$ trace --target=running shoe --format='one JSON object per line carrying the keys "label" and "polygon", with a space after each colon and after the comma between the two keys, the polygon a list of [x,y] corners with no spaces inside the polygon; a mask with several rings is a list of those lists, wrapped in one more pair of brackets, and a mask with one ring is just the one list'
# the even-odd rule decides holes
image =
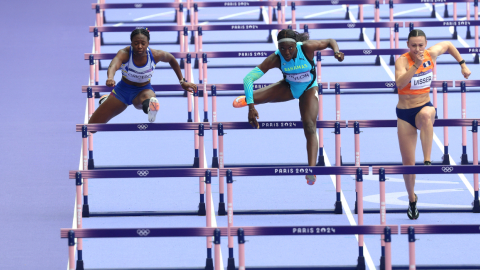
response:
{"label": "running shoe", "polygon": [[409,202],[409,207],[407,212],[407,216],[412,220],[416,220],[419,216],[419,214],[418,210],[416,206],[418,199],[417,195],[415,193],[415,202]]}
{"label": "running shoe", "polygon": [[233,107],[235,108],[239,108],[247,106],[246,97],[244,96],[240,96],[236,98],[233,102]]}
{"label": "running shoe", "polygon": [[159,110],[160,106],[157,99],[155,97],[151,97],[149,102],[148,117],[148,121],[150,122],[154,122],[156,118],[156,115]]}
{"label": "running shoe", "polygon": [[314,185],[316,180],[316,175],[306,175],[305,178],[307,180],[307,184],[310,185]]}
{"label": "running shoe", "polygon": [[102,96],[101,96],[99,100],[99,105],[101,105],[104,101],[105,103],[105,101],[108,97],[110,95],[107,94]]}
{"label": "running shoe", "polygon": [[432,165],[431,162],[432,161],[424,161],[424,165]]}

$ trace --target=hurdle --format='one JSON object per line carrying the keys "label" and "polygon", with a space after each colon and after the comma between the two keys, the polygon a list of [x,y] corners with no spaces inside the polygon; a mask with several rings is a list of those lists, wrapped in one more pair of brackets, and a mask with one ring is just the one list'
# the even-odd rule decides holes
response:
{"label": "hurdle", "polygon": [[[103,171],[109,172],[112,170],[123,170],[127,169],[136,170],[147,170],[164,169],[174,169],[203,168],[204,160],[204,124],[194,123],[148,123],[150,124],[141,123],[139,124],[99,124],[77,125],[76,128],[77,132],[82,131],[83,146],[82,150],[83,156],[83,167],[85,171],[90,171],[94,172]],[[87,145],[88,132],[122,131],[171,131],[173,130],[191,130],[198,131],[198,147],[195,152],[194,165],[171,165],[121,166],[94,166],[93,151]],[[86,176],[83,183],[84,187],[84,198],[83,217],[96,216],[89,211],[88,198],[88,176]],[[200,180],[200,193],[201,199],[204,195],[203,180]],[[205,214],[204,206],[200,205],[202,208],[198,212],[198,214]],[[104,216],[109,214],[98,214],[97,216]],[[207,129],[209,129],[210,125],[207,125]],[[197,146],[197,141],[195,141],[195,145]],[[158,215],[162,215],[160,212]]]}
{"label": "hurdle", "polygon": [[[136,23],[136,21],[107,21],[106,19],[105,10],[120,9],[140,9],[157,8],[155,9],[164,8],[174,8],[174,20],[149,20],[144,22],[151,23],[179,23],[179,21],[183,22],[183,17],[179,16],[178,12],[183,12],[183,3],[179,3],[179,1],[175,0],[175,2],[169,3],[104,3],[104,1],[100,1],[100,3],[92,3],[90,8],[95,9],[96,15],[96,22],[98,26],[103,26],[104,23],[111,23],[115,24],[120,23]],[[182,11],[178,10],[181,9]]]}
{"label": "hurdle", "polygon": [[400,230],[400,234],[408,234],[409,250],[409,262],[408,266],[393,266],[392,269],[408,269],[412,270],[419,269],[480,269],[480,264],[474,265],[427,265],[417,266],[416,263],[415,250],[416,234],[476,234],[480,233],[480,224],[462,224],[460,225],[401,225]]}
{"label": "hurdle", "polygon": [[346,12],[344,17],[338,18],[295,18],[295,13],[292,12],[292,21],[296,20],[300,21],[311,20],[350,20],[349,10],[350,12],[349,5],[359,5],[358,18],[362,23],[364,18],[363,13],[363,4],[375,4],[376,0],[337,0],[335,1],[287,1],[287,5],[292,6],[292,10],[294,7],[311,6],[325,6],[342,5],[346,5]]}
{"label": "hurdle", "polygon": [[[207,255],[205,267],[191,268],[181,268],[188,270],[196,270],[203,269],[207,270],[220,269],[221,258],[220,253],[220,238],[221,232],[219,228],[206,227],[192,227],[188,228],[136,228],[100,229],[74,229],[62,228],[60,236],[62,238],[68,238],[69,270],[84,270],[82,249],[80,249],[80,244],[84,238],[140,238],[163,237],[207,237]],[[75,238],[77,238],[78,243],[77,248],[77,263],[75,268]],[[214,255],[215,261],[213,261],[212,254],[212,237],[214,237]]]}
{"label": "hurdle", "polygon": [[[245,249],[245,236],[311,236],[358,235],[364,235],[362,234],[373,235],[384,234],[387,243],[386,248],[387,259],[388,265],[386,269],[391,270],[391,235],[399,233],[398,226],[394,225],[346,226],[336,226],[323,225],[305,226],[300,226],[251,227],[232,227],[228,229],[229,238],[234,236],[235,232],[238,239],[239,253],[239,261],[238,270],[251,269],[251,270],[270,269],[353,269],[365,269],[365,261],[361,250],[358,259],[358,264],[354,266],[279,266],[257,267],[246,266]],[[229,258],[228,270],[235,270],[234,262],[232,257],[232,264]],[[222,227],[222,236],[224,231]]]}
{"label": "hurdle", "polygon": [[[304,32],[308,32],[310,28],[311,29],[347,29],[360,28],[360,36],[359,40],[362,41],[364,40],[363,33],[363,28],[375,28],[376,30],[375,34],[376,44],[376,49],[380,49],[380,37],[379,33],[381,28],[392,28],[396,31],[390,32],[391,49],[393,49],[394,42],[392,42],[394,39],[398,41],[398,28],[404,26],[404,22],[398,22],[394,21],[390,22],[378,22],[379,11],[376,11],[376,22],[370,22],[348,23],[314,23],[300,24],[300,28],[304,28]],[[349,40],[336,40],[339,41],[351,41]],[[395,42],[396,46],[398,47],[398,42]]]}
{"label": "hurdle", "polygon": [[[233,211],[233,177],[248,176],[295,176],[311,174],[318,175],[340,175],[356,173],[359,168],[361,174],[368,174],[368,167],[364,166],[355,168],[353,167],[343,167],[339,166],[331,167],[305,166],[286,166],[268,167],[254,167],[220,168],[219,172],[220,182],[221,184],[223,178],[226,177],[227,186],[228,212],[228,226],[231,230],[233,226],[233,220],[234,214],[241,215],[283,214],[342,214],[342,208],[340,198],[340,179],[337,177],[336,186],[336,195],[335,210],[253,210]],[[229,250],[228,269],[232,269],[230,265],[234,265],[233,252],[233,239],[232,235],[229,235],[228,244]],[[221,138],[219,135],[219,140],[221,143]],[[223,215],[225,213],[219,213],[219,215]],[[340,212],[337,211],[339,207]]]}
{"label": "hurdle", "polygon": [[477,15],[477,20],[459,21],[455,20],[451,21],[440,21],[436,22],[432,21],[409,21],[405,22],[405,26],[408,25],[410,30],[413,30],[414,27],[443,27],[447,26],[448,27],[453,26],[454,28],[454,32],[452,35],[452,39],[458,39],[457,26],[466,26],[468,27],[467,38],[471,37],[470,31],[469,30],[469,26],[476,26],[475,31],[475,43],[477,48],[478,44],[478,25],[480,25],[480,21],[478,19],[478,12]]}
{"label": "hurdle", "polygon": [[[234,164],[225,164],[224,159],[224,152],[223,143],[224,129],[250,129],[252,128],[248,122],[214,122],[212,125],[212,129],[218,131],[218,168],[222,169],[225,168],[253,167],[262,168],[283,167],[308,166],[308,164]],[[334,128],[336,155],[335,159],[336,166],[340,166],[340,155],[341,141],[340,132],[341,128],[346,128],[346,121],[317,121],[316,128]],[[303,123],[299,121],[270,121],[268,122],[258,122],[261,129],[299,129],[303,128]],[[334,210],[321,211],[321,213],[331,213],[342,214],[342,208],[340,199],[341,181],[341,176],[336,174],[336,185],[337,199]],[[219,194],[220,198],[219,203],[219,215],[226,215],[224,199],[224,180],[223,176],[220,176]],[[275,213],[296,214],[305,214],[305,211],[273,211],[267,210],[269,211],[255,211],[259,214]],[[320,149],[319,150],[322,154],[322,161],[323,159],[323,139],[319,145]],[[250,211],[246,211],[242,212],[238,212],[238,214],[248,214],[253,213]],[[308,213],[320,213],[316,210]],[[325,166],[325,164],[317,164],[317,166]]]}

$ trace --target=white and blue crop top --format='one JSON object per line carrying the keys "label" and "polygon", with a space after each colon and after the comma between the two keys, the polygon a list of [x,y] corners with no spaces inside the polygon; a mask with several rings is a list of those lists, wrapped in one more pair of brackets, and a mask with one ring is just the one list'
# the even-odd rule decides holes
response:
{"label": "white and blue crop top", "polygon": [[156,64],[151,51],[148,47],[147,52],[148,58],[147,62],[144,66],[140,67],[136,66],[133,61],[132,54],[133,56],[133,51],[130,46],[130,53],[128,62],[121,65],[122,77],[132,82],[139,83],[144,83],[149,81],[153,75],[155,68]]}

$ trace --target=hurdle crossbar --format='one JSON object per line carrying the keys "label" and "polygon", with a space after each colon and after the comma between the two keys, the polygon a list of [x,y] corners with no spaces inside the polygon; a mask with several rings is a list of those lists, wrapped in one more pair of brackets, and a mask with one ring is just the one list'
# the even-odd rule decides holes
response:
{"label": "hurdle crossbar", "polygon": [[[221,233],[219,228],[203,227],[199,227],[195,228],[138,228],[132,229],[128,228],[112,229],[70,229],[66,228],[62,229],[60,234],[61,238],[68,238],[69,258],[69,270],[79,269],[79,264],[83,270],[83,261],[82,250],[77,249],[78,253],[77,258],[77,268],[75,268],[75,238],[77,238],[80,243],[83,238],[129,238],[136,237],[140,238],[163,237],[207,237],[207,251],[206,266],[199,268],[183,268],[181,269],[194,270],[203,269],[207,270],[220,269],[221,258],[220,253]],[[214,243],[214,257],[215,261],[213,261],[212,254],[212,242]],[[215,238],[212,240],[212,236]]]}

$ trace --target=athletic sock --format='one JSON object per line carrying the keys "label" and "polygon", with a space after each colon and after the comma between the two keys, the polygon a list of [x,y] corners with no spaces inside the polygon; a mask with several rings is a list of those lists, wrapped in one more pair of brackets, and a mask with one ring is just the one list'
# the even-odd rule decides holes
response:
{"label": "athletic sock", "polygon": [[150,99],[147,99],[142,102],[143,108],[144,113],[147,114],[148,114],[149,105],[150,101]]}

